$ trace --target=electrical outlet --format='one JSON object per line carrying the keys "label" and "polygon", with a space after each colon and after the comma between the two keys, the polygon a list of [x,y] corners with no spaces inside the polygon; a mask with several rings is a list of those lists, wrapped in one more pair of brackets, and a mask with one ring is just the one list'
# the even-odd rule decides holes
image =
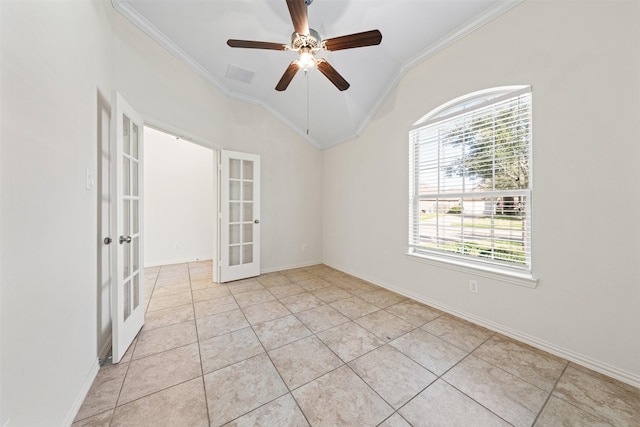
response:
{"label": "electrical outlet", "polygon": [[477,294],[479,291],[479,285],[477,280],[469,280],[469,292]]}
{"label": "electrical outlet", "polygon": [[302,244],[301,248],[302,252],[306,252],[307,250],[307,246],[306,244]]}

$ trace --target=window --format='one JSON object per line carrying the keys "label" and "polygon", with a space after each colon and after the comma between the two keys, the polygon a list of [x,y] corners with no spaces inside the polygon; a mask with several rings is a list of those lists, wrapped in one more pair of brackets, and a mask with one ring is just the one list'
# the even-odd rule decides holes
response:
{"label": "window", "polygon": [[410,155],[410,210],[409,253],[447,261],[461,261],[485,267],[497,267],[518,272],[531,272],[531,88],[519,86],[493,89],[468,95],[446,104],[428,114],[413,126],[409,133]]}

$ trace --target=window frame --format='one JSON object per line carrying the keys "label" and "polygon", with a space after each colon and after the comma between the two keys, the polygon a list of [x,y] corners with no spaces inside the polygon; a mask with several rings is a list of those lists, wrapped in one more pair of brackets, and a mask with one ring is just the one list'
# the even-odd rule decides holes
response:
{"label": "window frame", "polygon": [[[425,263],[533,288],[537,287],[537,280],[533,276],[533,254],[532,229],[533,169],[532,142],[533,138],[532,119],[529,123],[528,168],[528,187],[525,191],[527,200],[525,222],[528,229],[528,253],[526,254],[528,262],[525,266],[518,266],[513,263],[499,261],[437,249],[418,247],[416,233],[419,233],[420,219],[420,178],[415,145],[421,143],[413,140],[415,131],[462,116],[471,114],[475,111],[483,109],[526,94],[532,94],[532,87],[527,85],[497,87],[475,92],[456,98],[437,107],[414,123],[409,130],[409,211],[408,246],[407,259]],[[492,193],[508,192],[510,190],[493,190]],[[529,111],[532,115],[532,104]],[[438,194],[446,195],[438,190]]]}

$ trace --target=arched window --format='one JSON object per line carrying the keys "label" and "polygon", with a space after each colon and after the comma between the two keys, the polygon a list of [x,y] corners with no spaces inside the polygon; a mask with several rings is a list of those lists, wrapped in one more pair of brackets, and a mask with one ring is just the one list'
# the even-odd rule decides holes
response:
{"label": "arched window", "polygon": [[526,86],[496,88],[469,94],[440,106],[416,122],[409,132],[410,156],[410,210],[409,253],[444,260],[468,262],[482,265],[531,272],[531,109],[532,99],[531,88]]}

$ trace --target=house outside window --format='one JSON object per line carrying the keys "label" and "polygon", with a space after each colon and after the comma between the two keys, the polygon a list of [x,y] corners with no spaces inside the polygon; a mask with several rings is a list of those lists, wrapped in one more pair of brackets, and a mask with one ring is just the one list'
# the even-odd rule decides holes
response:
{"label": "house outside window", "polygon": [[531,273],[531,120],[532,96],[530,86],[496,88],[474,93],[454,100],[432,111],[416,123],[409,132],[410,164],[409,254],[473,265]]}

